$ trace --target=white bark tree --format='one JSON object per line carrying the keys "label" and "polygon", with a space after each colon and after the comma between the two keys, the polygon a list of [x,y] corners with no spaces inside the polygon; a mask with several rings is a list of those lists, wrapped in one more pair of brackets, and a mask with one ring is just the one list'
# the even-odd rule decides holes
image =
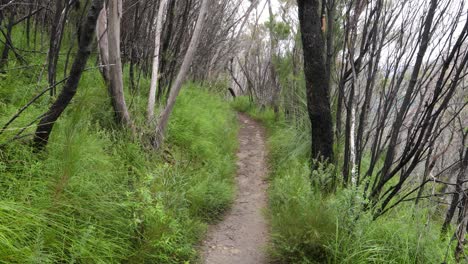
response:
{"label": "white bark tree", "polygon": [[173,109],[177,97],[187,76],[190,67],[192,62],[200,40],[201,33],[203,29],[205,18],[209,7],[212,0],[203,0],[198,17],[193,35],[181,66],[175,81],[172,86],[166,106],[160,116],[157,124],[155,137],[153,141],[153,147],[157,149],[160,148],[162,143],[163,143],[165,131],[167,127],[168,121]]}
{"label": "white bark tree", "polygon": [[156,24],[155,43],[152,71],[152,76],[150,85],[150,89],[147,110],[147,121],[150,123],[154,121],[154,112],[156,97],[156,92],[158,83],[159,75],[159,62],[160,54],[161,38],[163,23],[163,19],[167,4],[169,0],[161,0],[158,12]]}
{"label": "white bark tree", "polygon": [[104,6],[101,11],[99,15],[96,27],[96,36],[98,43],[99,54],[99,58],[101,65],[100,69],[104,79],[107,84],[110,78],[109,73],[108,67],[107,65],[109,61],[108,47],[107,24],[107,13],[106,6]]}
{"label": "white bark tree", "polygon": [[[106,81],[114,110],[117,122],[133,129],[133,125],[130,116],[125,100],[123,86],[123,79],[120,49],[120,24],[122,13],[122,0],[110,0],[108,10],[103,9],[98,20],[97,35],[99,42],[99,47],[101,62],[104,65],[103,74]],[[108,24],[104,27],[106,19]]]}

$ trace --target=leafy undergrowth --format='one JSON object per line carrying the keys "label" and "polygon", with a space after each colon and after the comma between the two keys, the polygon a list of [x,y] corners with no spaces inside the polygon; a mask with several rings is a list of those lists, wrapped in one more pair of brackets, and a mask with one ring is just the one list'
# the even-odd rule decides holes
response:
{"label": "leafy undergrowth", "polygon": [[[204,91],[196,84],[189,84],[183,89],[169,124],[168,139],[164,154],[160,156],[145,148],[125,132],[114,127],[113,116],[102,79],[97,70],[90,70],[84,74],[76,97],[55,126],[46,152],[34,153],[29,145],[30,137],[13,140],[14,135],[45,111],[50,102],[49,96],[45,96],[30,107],[0,137],[0,153],[0,263],[181,263],[194,261],[198,258],[195,246],[204,234],[208,222],[214,220],[229,206],[233,196],[233,176],[235,169],[235,157],[237,125],[233,111],[221,98]],[[0,76],[0,124],[4,125],[11,116],[46,85],[42,82],[37,84],[31,71],[20,70]],[[145,100],[136,96],[128,99],[134,113],[144,108]],[[25,130],[24,136],[34,132],[34,126]]]}
{"label": "leafy undergrowth", "polygon": [[[347,263],[351,264],[368,263],[405,263],[409,264],[420,263],[453,263],[452,249],[447,250],[447,244],[439,238],[440,226],[436,225],[437,221],[427,221],[434,214],[432,209],[421,210],[412,205],[404,205],[396,208],[374,221],[369,213],[362,212],[360,205],[363,203],[359,190],[338,189],[335,193],[326,195],[321,190],[335,174],[333,167],[327,168],[322,166],[311,175],[308,161],[310,141],[308,126],[287,123],[282,117],[277,122],[271,109],[260,110],[250,103],[246,97],[240,97],[231,104],[237,110],[249,113],[253,117],[263,122],[269,131],[269,156],[271,167],[269,197],[269,216],[272,234],[269,252],[274,263],[330,263],[334,264]],[[318,186],[311,184],[311,178],[319,182]]]}

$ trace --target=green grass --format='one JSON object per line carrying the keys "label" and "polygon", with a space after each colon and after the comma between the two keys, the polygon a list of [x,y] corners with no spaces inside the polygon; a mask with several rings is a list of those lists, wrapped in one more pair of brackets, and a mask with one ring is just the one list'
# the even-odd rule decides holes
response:
{"label": "green grass", "polygon": [[270,171],[269,206],[268,214],[271,227],[270,255],[274,263],[326,263],[335,264],[396,263],[400,264],[429,263],[442,263],[447,253],[447,263],[454,263],[452,247],[447,251],[448,240],[443,241],[439,238],[440,230],[440,221],[434,206],[416,207],[412,204],[403,205],[395,208],[374,222],[370,213],[362,211],[362,190],[345,189],[339,188],[331,194],[327,187],[333,177],[337,177],[334,168],[321,166],[311,174],[309,163],[310,130],[305,121],[297,123],[287,122],[282,118],[276,121],[270,110],[259,110],[245,98],[240,98],[232,103],[234,108],[247,113],[264,123],[268,130]]}
{"label": "green grass", "polygon": [[[77,95],[54,127],[47,150],[42,153],[34,153],[30,146],[31,135],[34,131],[34,126],[25,130],[25,138],[12,140],[15,134],[46,110],[52,101],[47,94],[29,107],[0,137],[0,153],[0,263],[176,263],[195,262],[198,258],[196,246],[204,236],[207,224],[217,219],[229,207],[234,195],[235,152],[237,147],[237,123],[234,111],[218,96],[206,91],[204,87],[191,83],[184,87],[178,99],[170,121],[164,153],[158,154],[142,145],[139,139],[134,138],[115,126],[112,111],[105,86],[97,69],[87,70],[81,80]],[[40,69],[20,69],[2,74],[0,84],[0,124],[5,124],[18,110],[47,85],[45,76],[39,83],[37,78]],[[138,125],[143,127],[148,79],[141,79],[141,94],[126,97]],[[44,54],[29,54],[27,62],[40,64],[45,60]],[[8,68],[18,66],[12,56]],[[87,67],[93,67],[95,59],[91,58]],[[63,58],[59,62],[59,69],[63,70]],[[13,34],[22,34],[19,30]],[[125,73],[125,83],[128,79]]]}
{"label": "green grass", "polygon": [[[453,262],[452,250],[440,240],[435,208],[429,207],[423,210],[410,205],[399,206],[373,222],[370,215],[361,211],[360,191],[338,189],[335,193],[323,192],[336,171],[332,168],[323,168],[311,173],[309,166],[310,127],[305,114],[288,123],[282,113],[277,120],[273,111],[268,108],[260,110],[245,97],[237,97],[229,107],[218,94],[225,89],[224,83],[206,84],[203,88],[193,83],[186,84],[178,100],[169,125],[166,147],[161,155],[154,153],[115,125],[105,86],[97,69],[89,69],[83,76],[76,98],[56,124],[46,153],[34,153],[29,145],[31,137],[11,141],[13,136],[46,110],[52,100],[46,95],[30,106],[0,137],[0,157],[0,263],[177,263],[196,262],[198,258],[196,247],[205,233],[207,224],[218,219],[229,206],[234,196],[234,181],[237,122],[231,108],[248,113],[268,128],[271,167],[268,216],[272,230],[269,251],[273,261],[280,263],[441,263],[448,251],[448,264]],[[47,86],[45,76],[38,81],[41,67],[11,70],[0,76],[0,125],[4,123],[35,95]],[[143,127],[149,79],[141,78],[141,92],[133,97],[127,90],[127,101],[137,125]],[[45,60],[45,54],[27,54],[27,61],[40,66]],[[24,36],[19,25],[12,34],[17,46],[25,46]],[[21,67],[10,53],[9,69]],[[58,68],[61,74],[64,68],[64,57],[60,58]],[[35,132],[33,126],[25,130],[24,136]],[[128,75],[124,74],[125,87],[129,87]],[[88,66],[93,68],[95,59],[91,58]],[[297,109],[304,109],[304,101]]]}

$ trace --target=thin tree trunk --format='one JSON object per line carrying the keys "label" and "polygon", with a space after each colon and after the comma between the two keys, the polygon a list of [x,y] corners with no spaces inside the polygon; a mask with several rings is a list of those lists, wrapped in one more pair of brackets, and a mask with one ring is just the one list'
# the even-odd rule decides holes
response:
{"label": "thin tree trunk", "polygon": [[435,159],[434,162],[431,162],[432,154],[434,150],[434,144],[432,144],[429,148],[427,156],[424,167],[425,167],[423,177],[421,182],[421,186],[418,191],[415,202],[415,205],[419,205],[418,204],[424,191],[424,185],[423,185],[427,180],[427,179],[431,173],[433,167],[433,163],[435,163]]}
{"label": "thin tree trunk", "polygon": [[151,79],[149,96],[147,110],[147,118],[148,122],[152,122],[154,118],[154,110],[156,98],[156,94],[159,77],[159,61],[160,57],[161,35],[162,31],[163,21],[164,14],[168,0],[161,0],[158,12],[156,25],[155,44],[153,60],[152,78]]}
{"label": "thin tree trunk", "polygon": [[7,28],[7,33],[6,31],[4,50],[3,48],[2,55],[0,61],[0,69],[2,69],[8,62],[10,49],[11,47],[11,38],[14,22],[14,13],[12,13],[12,14],[9,18]]}
{"label": "thin tree trunk", "polygon": [[[466,193],[462,192],[462,197],[461,202],[462,206],[460,212],[456,234],[457,240],[458,240],[457,245],[455,250],[455,254],[456,262],[460,264],[460,261],[463,256],[465,244],[467,230],[468,224],[468,197]],[[468,166],[468,148],[460,170],[460,177],[465,178],[466,169]]]}
{"label": "thin tree trunk", "polygon": [[461,169],[460,167],[460,172],[457,176],[456,187],[451,203],[448,210],[447,211],[445,219],[443,225],[442,224],[441,235],[443,236],[445,235],[455,214],[456,209],[460,202],[460,195],[463,195],[463,183],[466,177],[465,172],[466,174],[466,169],[468,166],[468,149],[467,147],[464,155],[465,155],[463,159]]}
{"label": "thin tree trunk", "polygon": [[107,13],[106,6],[105,4],[101,11],[97,22],[96,31],[96,36],[98,44],[99,58],[102,67],[99,68],[107,85],[109,86],[109,80],[110,80],[108,63],[109,63],[108,43],[107,28]]}
{"label": "thin tree trunk", "polygon": [[358,185],[360,182],[361,163],[366,142],[364,130],[367,128],[368,124],[367,120],[369,115],[373,93],[376,76],[378,72],[381,54],[380,51],[383,44],[384,38],[382,38],[378,43],[377,33],[378,27],[380,20],[382,9],[382,0],[377,1],[377,16],[372,29],[372,49],[371,54],[376,54],[375,61],[372,57],[369,61],[368,70],[368,75],[366,83],[364,102],[361,108],[361,111],[359,115],[359,122],[357,130],[356,147],[356,159],[357,167]]}
{"label": "thin tree trunk", "polygon": [[165,131],[177,97],[181,89],[183,83],[186,77],[194,57],[196,50],[198,46],[205,19],[205,15],[207,14],[209,6],[212,0],[203,0],[198,17],[193,35],[186,53],[182,64],[176,79],[171,89],[167,104],[160,117],[157,124],[156,133],[155,137],[153,141],[153,146],[157,149],[159,149],[163,143]]}
{"label": "thin tree trunk", "polygon": [[271,89],[273,89],[272,100],[271,104],[272,104],[276,120],[280,119],[279,118],[279,98],[281,86],[277,82],[277,75],[274,63],[275,55],[277,49],[277,45],[276,40],[274,40],[273,32],[274,22],[274,18],[271,4],[271,0],[268,0],[268,5],[270,20],[269,36],[270,38],[270,60],[269,67],[270,75]]}
{"label": "thin tree trunk", "polygon": [[353,80],[350,91],[347,103],[346,113],[345,136],[344,154],[343,169],[343,174],[344,184],[347,185],[350,180],[349,174],[354,164],[352,163],[353,159],[353,153],[354,149],[353,148],[354,134],[353,134],[355,118],[353,117],[355,92],[355,84]]}
{"label": "thin tree trunk", "polygon": [[328,14],[327,15],[326,35],[327,39],[326,44],[327,49],[326,50],[326,67],[327,77],[329,85],[331,85],[331,70],[334,58],[334,28],[335,6],[335,0],[327,0],[325,3],[326,9]]}
{"label": "thin tree trunk", "polygon": [[356,186],[358,182],[357,168],[356,157],[356,143],[355,145],[356,139],[356,133],[355,135],[356,127],[356,108],[355,104],[349,107],[351,107],[351,116],[350,137],[350,149],[351,169],[351,182],[352,186]]}
{"label": "thin tree trunk", "polygon": [[108,49],[108,57],[109,91],[117,123],[133,128],[133,126],[125,100],[124,94],[121,57],[120,46],[120,23],[122,12],[122,0],[111,0],[109,3],[107,25]]}
{"label": "thin tree trunk", "polygon": [[29,2],[30,6],[28,12],[28,16],[26,20],[26,38],[27,46],[30,47],[30,36],[31,20],[33,8],[33,0],[30,0]]}
{"label": "thin tree trunk", "polygon": [[[65,0],[56,0],[55,3],[54,17],[51,28],[50,33],[50,43],[48,55],[48,78],[50,87],[54,87],[56,79],[56,64],[60,47],[60,22],[64,5]],[[56,88],[53,88],[49,91],[51,96],[55,96],[56,92]]]}
{"label": "thin tree trunk", "polygon": [[134,19],[133,24],[133,32],[131,35],[131,39],[130,43],[131,43],[130,53],[129,58],[130,56],[129,74],[130,84],[130,89],[134,95],[137,93],[137,87],[135,83],[135,70],[134,72],[135,65],[136,61],[137,63],[136,46],[136,37],[137,39],[139,24],[138,26],[139,18],[140,0],[138,0],[135,5]]}
{"label": "thin tree trunk", "polygon": [[378,184],[371,194],[371,198],[376,201],[384,185],[389,179],[388,174],[394,161],[394,157],[396,153],[396,147],[400,132],[402,126],[411,102],[416,85],[420,70],[422,66],[424,56],[427,50],[431,36],[430,32],[432,24],[438,4],[438,0],[431,0],[431,2],[427,17],[424,23],[424,28],[421,37],[421,42],[409,83],[401,108],[398,110],[397,115],[392,127],[388,149],[386,153],[384,164],[380,176]]}
{"label": "thin tree trunk", "polygon": [[87,19],[81,30],[82,34],[80,39],[79,48],[70,72],[69,78],[57,99],[49,109],[39,123],[35,133],[34,142],[37,149],[42,149],[47,145],[50,134],[55,123],[72,99],[76,93],[80,79],[84,70],[92,49],[92,42],[99,13],[103,6],[103,0],[93,0],[90,10],[88,12]]}

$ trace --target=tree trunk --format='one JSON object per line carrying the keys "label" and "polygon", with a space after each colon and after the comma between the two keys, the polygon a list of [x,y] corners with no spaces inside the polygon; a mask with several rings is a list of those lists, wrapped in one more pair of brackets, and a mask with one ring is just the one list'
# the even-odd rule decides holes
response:
{"label": "tree trunk", "polygon": [[188,72],[195,54],[200,38],[201,34],[204,24],[205,16],[208,10],[210,4],[212,0],[203,0],[198,17],[193,35],[192,36],[189,46],[184,58],[183,62],[179,71],[176,79],[170,91],[170,92],[167,104],[160,117],[159,118],[156,130],[156,134],[153,141],[153,145],[156,149],[160,148],[162,143],[163,143],[165,131],[177,97]]}
{"label": "tree trunk", "polygon": [[355,145],[356,139],[355,131],[356,123],[356,112],[355,105],[351,105],[351,116],[350,137],[350,150],[351,170],[351,182],[352,186],[356,186],[358,181],[358,177],[356,167],[357,169],[356,158],[356,143]]}
{"label": "tree trunk", "polygon": [[91,7],[88,12],[87,19],[81,30],[82,34],[80,39],[79,48],[70,72],[69,77],[63,89],[57,99],[50,108],[38,124],[34,139],[35,147],[40,150],[44,148],[48,142],[48,140],[54,124],[68,105],[76,93],[79,82],[91,52],[92,48],[92,41],[99,13],[103,6],[103,0],[93,0]]}
{"label": "tree trunk", "polygon": [[269,67],[270,75],[271,89],[273,89],[272,95],[271,104],[273,108],[276,120],[280,119],[279,118],[279,97],[281,88],[277,81],[277,75],[275,67],[274,61],[276,54],[277,47],[277,43],[274,39],[273,33],[274,19],[273,13],[271,5],[271,0],[268,0],[268,5],[270,20],[269,36],[270,38],[270,60]]}
{"label": "tree trunk", "polygon": [[50,31],[50,39],[48,57],[48,79],[50,87],[55,87],[50,90],[50,96],[55,96],[56,92],[55,84],[56,80],[56,66],[58,60],[60,47],[61,37],[62,36],[61,31],[62,27],[61,26],[61,20],[66,18],[62,18],[62,12],[64,9],[65,0],[56,0],[55,5],[54,16]]}
{"label": "tree trunk", "polygon": [[8,64],[8,61],[11,44],[11,38],[14,22],[14,13],[12,13],[12,14],[9,18],[7,28],[7,32],[6,32],[4,49],[3,49],[0,61],[0,69],[1,69],[6,65]]}
{"label": "tree trunk", "polygon": [[109,80],[110,80],[108,63],[109,63],[108,43],[107,26],[107,13],[105,3],[99,15],[96,27],[96,36],[98,44],[98,50],[99,60],[101,64],[100,70],[107,85],[109,86]]}
{"label": "tree trunk", "polygon": [[163,21],[164,14],[168,0],[161,0],[158,12],[156,25],[155,44],[153,60],[152,76],[150,85],[150,89],[147,110],[147,118],[148,122],[152,122],[154,118],[154,110],[156,98],[156,94],[157,86],[159,78],[159,61],[160,57],[161,35],[162,31]]}
{"label": "tree trunk", "polygon": [[135,82],[135,71],[134,69],[137,62],[137,51],[136,44],[138,33],[139,24],[140,16],[139,18],[140,1],[137,1],[135,8],[133,26],[133,31],[131,43],[130,56],[129,74],[130,84],[130,89],[134,95],[138,92],[138,88]]}
{"label": "tree trunk", "polygon": [[[456,262],[459,263],[462,257],[464,258],[464,250],[467,230],[468,224],[468,196],[464,193],[462,193],[463,197],[461,201],[462,205],[459,218],[458,225],[456,233],[456,237],[458,241],[456,246],[455,253]],[[467,161],[465,158],[460,174],[462,174],[466,173]]]}
{"label": "tree trunk", "polygon": [[451,223],[456,210],[460,202],[460,195],[464,195],[463,190],[463,181],[464,183],[466,177],[465,172],[466,174],[466,169],[468,166],[468,149],[467,147],[464,155],[465,155],[463,159],[459,174],[457,175],[457,179],[455,189],[454,195],[453,195],[451,203],[447,211],[446,215],[441,231],[441,236],[445,235]]}
{"label": "tree trunk", "polygon": [[330,86],[331,82],[331,71],[333,63],[334,57],[334,30],[335,8],[335,0],[329,0],[325,2],[327,13],[326,37],[327,38],[326,43],[326,48],[327,46],[326,53],[327,56],[326,63],[327,80]]}
{"label": "tree trunk", "polygon": [[[103,72],[105,78],[108,84],[108,88],[117,123],[121,124],[128,127],[133,128],[133,126],[128,109],[126,105],[124,94],[121,57],[120,50],[120,21],[122,13],[122,4],[121,0],[110,0],[107,17],[107,32],[102,28],[105,12],[101,13],[101,16],[98,27],[101,40],[99,47],[100,47],[100,54],[102,63],[105,65]],[[107,50],[105,46],[104,47],[106,41],[108,42]]]}
{"label": "tree trunk", "polygon": [[333,159],[333,143],[332,120],[329,99],[330,95],[328,80],[326,76],[326,65],[324,57],[324,39],[321,30],[321,19],[319,15],[319,0],[298,0],[299,16],[300,26],[302,34],[302,38],[304,57],[304,69],[306,84],[308,112],[312,128],[312,159],[323,159],[331,162]]}

